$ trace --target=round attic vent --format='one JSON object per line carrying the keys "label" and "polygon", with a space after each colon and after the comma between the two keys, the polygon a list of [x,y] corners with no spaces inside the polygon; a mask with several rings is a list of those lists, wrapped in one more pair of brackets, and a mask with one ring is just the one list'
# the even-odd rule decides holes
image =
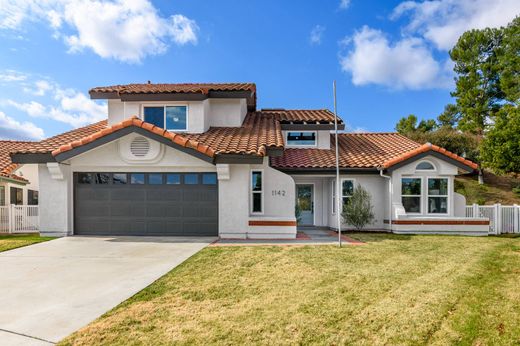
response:
{"label": "round attic vent", "polygon": [[139,136],[141,137],[138,137],[134,138],[130,144],[130,150],[132,154],[136,157],[140,157],[140,158],[144,157],[149,153],[150,149],[150,144],[149,140],[144,137]]}

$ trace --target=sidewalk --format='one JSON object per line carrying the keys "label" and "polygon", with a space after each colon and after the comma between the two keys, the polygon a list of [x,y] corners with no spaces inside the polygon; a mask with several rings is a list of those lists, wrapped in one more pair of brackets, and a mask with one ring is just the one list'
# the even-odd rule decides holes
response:
{"label": "sidewalk", "polygon": [[[211,244],[210,246],[262,246],[266,245],[281,246],[293,246],[316,245],[337,245],[338,241],[338,237],[337,232],[324,230],[306,230],[304,231],[298,231],[297,238],[295,239],[220,239]],[[342,235],[342,241],[343,245],[364,245],[364,243],[344,235]]]}

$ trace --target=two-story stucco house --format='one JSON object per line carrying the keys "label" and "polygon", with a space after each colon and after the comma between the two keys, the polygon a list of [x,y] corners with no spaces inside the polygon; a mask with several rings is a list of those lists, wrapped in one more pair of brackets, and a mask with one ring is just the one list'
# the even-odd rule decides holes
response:
{"label": "two-story stucco house", "polygon": [[[296,238],[297,226],[337,228],[336,213],[342,209],[335,203],[335,173],[334,114],[327,110],[256,109],[257,90],[254,83],[203,84],[152,84],[148,83],[99,87],[90,90],[91,99],[108,99],[108,120],[52,137],[11,154],[13,162],[38,164],[40,188],[40,228],[42,234],[65,235],[215,235],[225,238]],[[484,221],[464,218],[464,198],[454,192],[454,176],[475,170],[477,165],[434,145],[421,145],[395,133],[341,133],[339,139],[341,202],[347,201],[357,183],[363,186],[371,193],[375,216],[371,229],[389,229],[395,232],[446,232],[488,234]],[[301,215],[298,226],[295,216],[295,203],[299,204]],[[340,130],[345,127],[340,119]]]}

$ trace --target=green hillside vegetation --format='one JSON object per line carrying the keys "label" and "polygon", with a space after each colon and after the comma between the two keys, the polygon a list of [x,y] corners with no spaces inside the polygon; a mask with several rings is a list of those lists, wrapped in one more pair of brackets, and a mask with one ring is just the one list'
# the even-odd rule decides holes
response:
{"label": "green hillside vegetation", "polygon": [[477,176],[470,176],[466,175],[457,177],[455,181],[455,191],[465,196],[468,204],[476,203],[482,205],[491,205],[496,203],[500,203],[504,205],[520,204],[520,178],[516,178],[511,176],[502,176],[487,172],[484,172],[484,180],[485,184],[479,186]]}

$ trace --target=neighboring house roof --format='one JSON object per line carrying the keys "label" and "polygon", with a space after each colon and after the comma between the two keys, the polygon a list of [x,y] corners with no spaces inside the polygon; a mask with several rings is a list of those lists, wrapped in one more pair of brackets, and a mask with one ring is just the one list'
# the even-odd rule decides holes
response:
{"label": "neighboring house roof", "polygon": [[3,177],[8,178],[22,182],[27,183],[28,180],[20,176],[12,173],[21,166],[20,165],[12,162],[10,155],[10,153],[14,151],[23,150],[27,147],[34,145],[35,142],[23,141],[0,140],[0,176]]}
{"label": "neighboring house roof", "polygon": [[[438,151],[436,146],[419,144],[406,137],[396,133],[341,133],[339,137],[339,166],[343,169],[371,169],[383,168],[387,169],[399,163],[423,153],[429,152],[428,148],[476,170],[477,165],[443,149]],[[334,169],[336,165],[334,136],[331,135],[331,150],[315,149],[285,149],[283,156],[271,158],[271,165],[278,169],[295,171],[300,170],[321,170]]]}
{"label": "neighboring house roof", "polygon": [[267,155],[267,151],[273,149],[283,150],[284,142],[279,123],[274,116],[261,114],[260,112],[250,112],[246,117],[241,127],[212,127],[207,132],[200,134],[176,133],[168,131],[134,117],[109,127],[106,120],[50,138],[41,142],[35,143],[16,152],[20,154],[49,154],[55,157],[94,142],[109,135],[125,128],[134,127],[140,128],[166,139],[182,147],[194,150],[208,157],[212,158],[216,155],[234,154],[255,156],[262,157]]}

